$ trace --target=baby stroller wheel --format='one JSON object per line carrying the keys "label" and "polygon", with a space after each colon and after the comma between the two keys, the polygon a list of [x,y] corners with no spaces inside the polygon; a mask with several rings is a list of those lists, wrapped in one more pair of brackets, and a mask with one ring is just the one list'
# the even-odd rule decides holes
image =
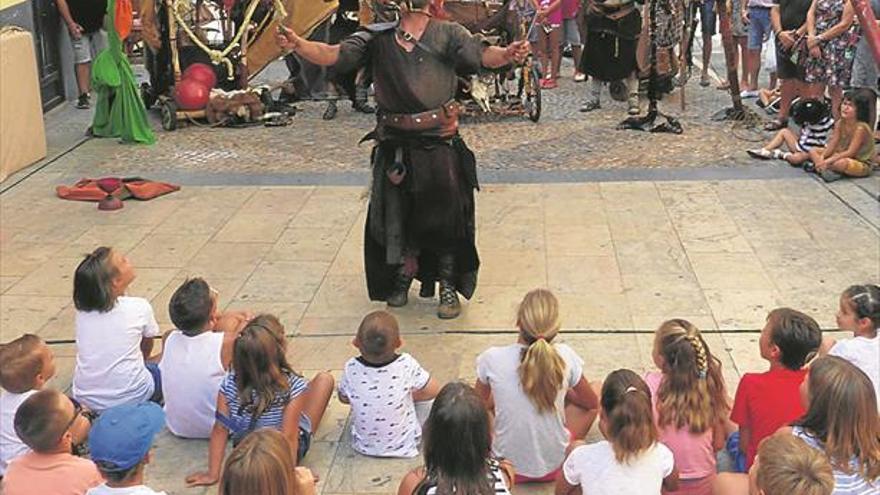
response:
{"label": "baby stroller wheel", "polygon": [[[530,75],[528,83],[523,89],[523,105],[530,120],[537,123],[540,119],[542,107],[542,102],[540,82],[540,76],[536,67],[532,66],[530,69]],[[524,70],[529,70],[528,68],[524,67]]]}
{"label": "baby stroller wheel", "polygon": [[178,124],[177,117],[177,108],[175,103],[171,100],[163,102],[161,109],[161,118],[162,128],[167,131],[172,131],[176,129]]}

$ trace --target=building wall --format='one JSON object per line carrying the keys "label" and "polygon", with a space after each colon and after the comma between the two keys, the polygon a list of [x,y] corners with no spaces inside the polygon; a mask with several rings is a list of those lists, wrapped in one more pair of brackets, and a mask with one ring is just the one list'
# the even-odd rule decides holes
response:
{"label": "building wall", "polygon": [[[32,33],[34,29],[34,9],[33,0],[0,0],[0,27],[11,25],[19,26]],[[65,98],[70,101],[75,101],[78,92],[74,75],[72,49],[69,38],[66,34],[66,29],[62,21],[57,29],[63,30],[65,35],[59,37],[60,41],[59,47],[63,81],[65,89]]]}

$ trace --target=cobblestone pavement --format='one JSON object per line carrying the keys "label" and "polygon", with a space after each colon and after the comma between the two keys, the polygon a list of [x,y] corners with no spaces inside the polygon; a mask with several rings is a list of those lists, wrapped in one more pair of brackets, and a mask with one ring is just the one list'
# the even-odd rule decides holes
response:
{"label": "cobblestone pavement", "polygon": [[[615,126],[626,117],[626,103],[613,101],[604,91],[602,109],[586,114],[578,111],[588,85],[571,81],[571,62],[566,60],[559,89],[544,92],[544,112],[538,124],[521,117],[478,116],[464,119],[461,132],[477,155],[480,168],[487,171],[529,170],[590,170],[636,168],[729,166],[754,164],[742,151],[761,138],[760,134],[746,129],[734,129],[730,123],[711,121],[710,116],[730,104],[727,93],[711,87],[702,89],[694,76],[686,87],[686,111],[681,111],[678,91],[667,97],[660,109],[679,118],[686,131],[681,135],[659,134],[614,130]],[[363,171],[369,155],[370,144],[355,144],[373,127],[374,116],[354,113],[347,102],[341,102],[337,119],[329,122],[320,119],[325,105],[319,102],[298,103],[300,111],[289,127],[279,128],[254,127],[245,129],[209,128],[190,125],[172,132],[160,130],[155,110],[152,117],[160,139],[156,145],[119,147],[113,140],[90,140],[67,157],[65,168],[73,175],[104,174],[135,170],[144,175],[166,172],[197,172],[252,174],[283,173],[331,173]],[[284,75],[277,65],[267,69],[262,81],[280,80]]]}

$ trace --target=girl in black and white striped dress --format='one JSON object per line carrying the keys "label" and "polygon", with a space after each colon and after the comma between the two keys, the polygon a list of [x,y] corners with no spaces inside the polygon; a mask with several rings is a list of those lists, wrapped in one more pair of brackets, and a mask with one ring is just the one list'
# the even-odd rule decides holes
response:
{"label": "girl in black and white striped dress", "polygon": [[423,451],[425,466],[410,471],[401,482],[397,495],[509,495],[514,475],[512,467],[508,462],[494,459],[491,452],[491,435],[489,415],[483,401],[469,385],[457,382],[445,385],[436,398],[423,430]]}

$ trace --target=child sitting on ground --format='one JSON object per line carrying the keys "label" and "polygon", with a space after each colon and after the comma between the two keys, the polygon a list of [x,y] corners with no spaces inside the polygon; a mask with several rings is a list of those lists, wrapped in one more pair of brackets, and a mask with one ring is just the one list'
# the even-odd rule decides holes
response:
{"label": "child sitting on ground", "polygon": [[186,480],[190,486],[215,484],[219,479],[227,441],[231,437],[234,447],[248,434],[259,428],[271,428],[282,431],[298,464],[308,451],[312,437],[317,428],[326,409],[334,386],[332,374],[320,372],[310,382],[295,372],[288,362],[286,356],[287,344],[284,327],[274,315],[264,314],[256,317],[246,325],[234,343],[232,369],[222,381],[217,399],[216,420],[210,435],[208,459],[208,471],[191,474]]}
{"label": "child sitting on ground", "polygon": [[506,346],[493,347],[483,352],[477,359],[477,380],[475,388],[494,415],[494,429],[493,452],[496,457],[510,460],[516,470],[516,483],[551,481],[555,479],[563,462],[566,448],[572,440],[585,438],[597,414],[599,402],[595,392],[583,374],[583,361],[568,345],[553,343],[561,327],[558,301],[551,291],[537,289],[527,293],[519,307],[516,324],[519,331],[517,342]]}
{"label": "child sitting on ground", "polygon": [[402,480],[398,488],[398,495],[473,494],[510,495],[510,489],[513,485],[513,470],[509,462],[496,460],[491,453],[492,434],[489,415],[481,399],[471,387],[461,382],[452,382],[445,385],[438,395],[425,424],[425,433],[423,447],[425,465],[409,472]]}
{"label": "child sitting on ground", "polygon": [[162,408],[153,402],[118,406],[104,411],[96,420],[92,428],[89,440],[90,454],[104,478],[104,483],[88,491],[86,495],[165,495],[165,492],[157,492],[144,485],[144,473],[146,465],[152,461],[151,449],[155,435],[163,428],[165,420]]}
{"label": "child sitting on ground", "polygon": [[848,91],[844,94],[840,107],[840,116],[826,147],[810,149],[810,159],[815,166],[815,171],[828,183],[844,177],[865,177],[871,174],[874,165],[875,145],[873,134],[872,106],[876,103],[873,90],[863,88]]}
{"label": "child sitting on ground", "polygon": [[360,352],[360,356],[351,359],[345,364],[338,388],[339,400],[352,406],[352,448],[365,455],[387,457],[417,457],[422,422],[417,413],[416,402],[432,401],[439,391],[439,385],[419,363],[409,354],[396,352],[402,345],[398,323],[395,317],[386,311],[375,311],[365,316],[352,343]]}
{"label": "child sitting on ground", "polygon": [[673,491],[678,488],[678,473],[675,467],[673,454],[667,447],[658,441],[658,433],[653,417],[650,391],[646,383],[632,370],[620,369],[609,374],[603,384],[601,392],[601,407],[599,428],[607,440],[587,445],[577,441],[571,448],[556,484],[556,495],[571,495],[579,493],[660,495],[662,489]]}
{"label": "child sitting on ground", "polygon": [[26,334],[0,347],[0,388],[0,460],[0,477],[3,476],[10,461],[29,450],[26,444],[15,434],[14,421],[16,411],[26,399],[40,390],[55,373],[54,357],[50,349],[40,337],[32,334]]}
{"label": "child sitting on ground", "polygon": [[[800,99],[792,106],[791,113],[794,121],[800,128],[799,136],[787,127],[782,129],[762,148],[746,150],[751,157],[762,159],[782,159],[793,165],[800,165],[810,159],[809,152],[813,148],[825,146],[834,124],[828,105],[823,100],[813,99]],[[783,145],[787,147],[788,151],[780,149]]]}
{"label": "child sitting on ground", "polygon": [[160,374],[170,378],[162,383],[167,427],[175,435],[186,438],[208,438],[214,423],[217,395],[222,380],[231,364],[234,341],[251,315],[244,312],[220,312],[217,303],[217,295],[202,278],[187,279],[175,292],[169,303],[169,316],[177,329],[169,333],[164,341],[162,358],[159,364]]}
{"label": "child sitting on ground", "polygon": [[801,386],[801,396],[806,412],[792,427],[783,429],[781,433],[788,432],[825,454],[833,468],[836,494],[880,494],[880,420],[876,408],[876,399],[871,382],[858,368],[841,358],[826,356],[817,359],[811,364],[807,378]]}
{"label": "child sitting on ground", "polygon": [[697,328],[687,320],[673,319],[663,323],[655,333],[653,359],[660,372],[650,372],[645,375],[645,381],[651,391],[655,420],[659,429],[659,440],[673,452],[680,479],[680,491],[672,492],[664,491],[664,494],[697,495],[710,495],[716,472],[716,452],[724,447],[727,438],[726,425],[729,413],[729,406],[720,361],[714,356]]}
{"label": "child sitting on ground", "polygon": [[264,495],[316,495],[316,481],[312,472],[308,468],[297,466],[291,452],[286,438],[279,432],[270,428],[263,428],[248,435],[233,450],[225,463],[218,491],[219,495],[241,495],[245,494]]}
{"label": "child sitting on ground", "polygon": [[33,393],[19,406],[14,419],[15,432],[31,451],[18,456],[10,462],[2,484],[5,495],[81,495],[103,481],[93,461],[71,455],[71,449],[76,438],[83,438],[88,428],[88,422],[82,415],[79,405],[56,390],[48,389]]}
{"label": "child sitting on ground", "polygon": [[831,495],[834,489],[834,479],[831,466],[823,454],[811,448],[801,440],[789,435],[775,435],[766,439],[759,448],[750,476],[754,479],[753,484],[758,491],[753,495]]}
{"label": "child sitting on ground", "polygon": [[823,343],[823,354],[841,357],[852,363],[864,372],[872,382],[875,392],[878,397],[878,409],[880,409],[880,337],[877,332],[880,327],[880,287],[872,284],[850,286],[844,291],[839,300],[839,310],[836,317],[838,328],[843,331],[849,331],[853,333],[853,338],[836,342],[832,339],[826,339]]}
{"label": "child sitting on ground", "polygon": [[77,354],[72,386],[73,396],[90,409],[98,412],[117,405],[143,402],[148,400],[161,401],[161,383],[158,366],[149,360],[153,347],[153,338],[159,336],[159,328],[149,301],[142,298],[125,296],[126,290],[135,278],[135,271],[127,258],[120,252],[107,247],[99,247],[80,263],[74,275],[74,304],[77,310],[75,318]]}
{"label": "child sitting on ground", "polygon": [[787,308],[779,308],[770,312],[759,339],[760,356],[769,362],[769,371],[762,373],[746,373],[742,377],[737,390],[731,414],[731,420],[739,425],[740,448],[746,456],[746,469],[751,468],[759,443],[780,428],[800,417],[805,412],[801,402],[799,388],[806,375],[805,364],[818,349],[821,343],[821,331],[815,320],[800,312]]}

